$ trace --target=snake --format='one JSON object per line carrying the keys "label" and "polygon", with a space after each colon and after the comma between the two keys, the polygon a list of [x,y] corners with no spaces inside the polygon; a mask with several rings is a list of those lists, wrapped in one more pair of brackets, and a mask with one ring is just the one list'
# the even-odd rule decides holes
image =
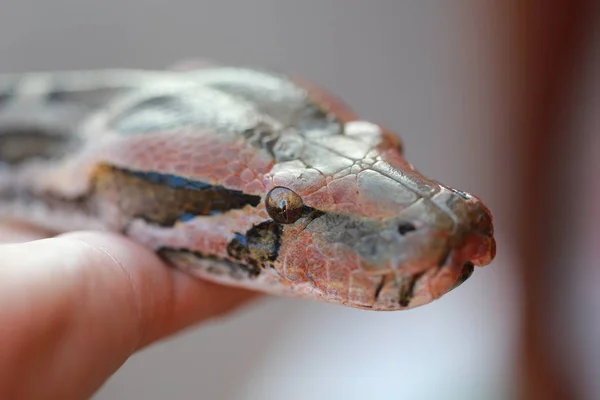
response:
{"label": "snake", "polygon": [[152,250],[169,265],[204,280],[278,296],[290,296],[366,310],[385,311],[406,310],[433,302],[465,282],[476,268],[491,264],[496,252],[492,213],[480,198],[426,177],[404,157],[404,145],[398,135],[382,126],[358,117],[348,104],[315,83],[292,75],[264,68],[197,63],[186,68],[73,70],[0,74],[0,218],[23,220],[57,233],[86,229],[118,232]]}

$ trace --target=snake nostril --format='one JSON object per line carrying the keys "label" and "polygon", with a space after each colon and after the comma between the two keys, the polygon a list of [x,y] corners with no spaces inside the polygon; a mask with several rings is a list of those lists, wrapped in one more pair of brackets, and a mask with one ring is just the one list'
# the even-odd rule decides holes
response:
{"label": "snake nostril", "polygon": [[403,222],[399,224],[398,228],[398,232],[402,235],[404,235],[408,233],[416,230],[416,227],[412,224],[409,222]]}

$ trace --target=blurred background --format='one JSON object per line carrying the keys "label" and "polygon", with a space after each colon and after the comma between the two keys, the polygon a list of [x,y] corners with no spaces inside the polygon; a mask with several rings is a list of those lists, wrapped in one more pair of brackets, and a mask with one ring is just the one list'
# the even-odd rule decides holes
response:
{"label": "blurred background", "polygon": [[[536,14],[546,3],[527,0],[533,5],[522,13],[513,2],[429,0],[425,1],[293,0],[217,1],[199,0],[3,1],[0,7],[0,72],[121,67],[162,69],[182,60],[193,58],[216,60],[223,64],[264,66],[303,76],[339,95],[364,118],[395,130],[405,141],[407,158],[430,177],[480,196],[494,212],[499,256],[493,264],[477,271],[465,285],[426,307],[399,313],[368,312],[290,298],[267,298],[224,319],[188,331],[137,354],[98,392],[94,399],[366,399],[513,399],[523,395],[523,383],[532,383],[524,398],[545,398],[544,387],[559,398],[600,399],[600,214],[597,206],[600,202],[600,32],[598,15],[576,8],[585,1],[573,1],[574,11]],[[543,151],[555,125],[565,139],[555,157],[534,157],[535,150]],[[553,256],[551,266],[542,255],[528,257],[527,249],[540,249],[540,242]],[[534,218],[540,200],[549,198],[556,202],[539,208],[544,224]],[[548,42],[540,58],[523,56]],[[569,110],[558,123],[548,110]],[[561,235],[545,242],[540,234],[547,230]],[[557,74],[544,80],[545,71],[564,64]],[[561,81],[566,91],[552,91],[554,81]],[[531,65],[539,67],[539,73],[519,73]],[[549,98],[557,99],[549,109],[543,108]],[[542,195],[537,186],[552,190]],[[570,392],[554,391],[554,384]],[[524,161],[536,160],[537,169]],[[528,29],[541,21],[540,29]],[[527,88],[551,88],[536,92]]]}

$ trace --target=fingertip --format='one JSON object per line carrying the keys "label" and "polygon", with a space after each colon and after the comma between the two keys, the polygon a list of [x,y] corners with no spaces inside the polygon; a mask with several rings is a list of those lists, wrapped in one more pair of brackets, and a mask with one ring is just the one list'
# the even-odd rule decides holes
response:
{"label": "fingertip", "polygon": [[154,252],[120,235],[104,232],[75,232],[47,239],[0,246],[0,323],[10,329],[0,329],[0,340],[5,348],[0,366],[0,373],[10,370],[22,380],[36,382],[35,388],[59,387],[66,393],[91,393],[126,361],[133,352],[189,326],[224,314],[257,297],[256,293],[206,282],[166,265]]}
{"label": "fingertip", "polygon": [[112,232],[83,231],[61,234],[51,238],[10,245],[3,248],[6,271],[16,277],[12,284],[8,281],[1,282],[6,285],[22,287],[24,291],[30,291],[44,295],[46,306],[59,297],[70,298],[67,308],[73,319],[92,321],[92,325],[82,326],[81,332],[91,331],[93,337],[108,341],[123,340],[128,342],[120,347],[131,352],[197,323],[221,316],[258,296],[256,292],[220,285],[203,280],[169,265],[154,252],[129,238]]}
{"label": "fingertip", "polygon": [[140,319],[140,338],[137,348],[142,347],[192,325],[217,317],[234,310],[253,299],[259,297],[258,292],[213,283],[199,278],[168,264],[154,252],[127,237],[109,232],[83,231],[60,235],[59,238],[80,241],[105,254],[123,273],[123,277],[129,281]]}

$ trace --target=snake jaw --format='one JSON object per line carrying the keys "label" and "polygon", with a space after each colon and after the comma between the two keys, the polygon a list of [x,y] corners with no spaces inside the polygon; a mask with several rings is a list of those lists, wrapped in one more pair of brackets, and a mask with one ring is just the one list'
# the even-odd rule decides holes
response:
{"label": "snake jaw", "polygon": [[[475,266],[481,267],[491,263],[495,256],[496,248],[492,218],[489,210],[477,197],[461,192],[443,188],[439,195],[434,197],[431,203],[438,207],[439,213],[436,220],[430,220],[427,224],[417,223],[418,229],[409,229],[401,223],[399,230],[404,240],[410,243],[407,248],[419,247],[421,250],[408,259],[403,259],[402,251],[396,258],[392,268],[394,279],[386,275],[375,292],[373,308],[381,310],[393,310],[414,308],[434,301],[461,285],[472,276]],[[446,230],[448,216],[453,222],[451,231]],[[427,254],[439,254],[434,260]],[[428,215],[434,215],[433,210],[429,209]],[[411,210],[411,216],[415,210]]]}

